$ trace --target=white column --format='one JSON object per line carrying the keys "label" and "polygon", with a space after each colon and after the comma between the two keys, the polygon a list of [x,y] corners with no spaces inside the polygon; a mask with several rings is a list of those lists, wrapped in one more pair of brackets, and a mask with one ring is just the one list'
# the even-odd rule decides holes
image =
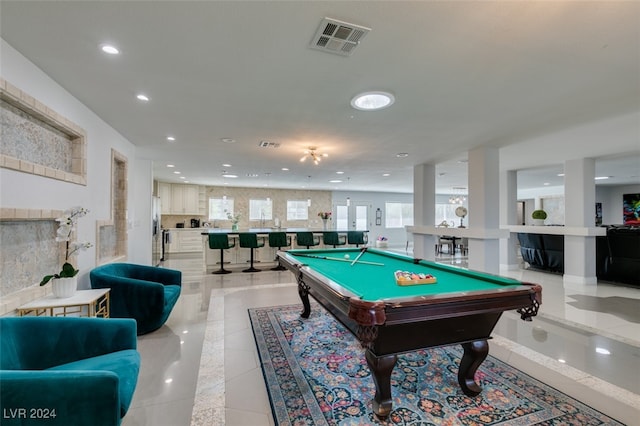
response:
{"label": "white column", "polygon": [[[413,197],[414,219],[414,226],[433,226],[435,222],[435,165],[425,164],[421,164],[414,167],[414,173],[413,182],[414,186]],[[429,260],[435,260],[435,237],[432,235],[420,234],[414,234],[414,257]]]}
{"label": "white column", "polygon": [[[564,162],[565,212],[565,227],[591,228],[595,227],[595,160],[591,158],[568,160]],[[564,239],[564,273],[563,280],[565,284],[573,283],[584,284],[598,284],[595,269],[595,236],[577,236],[567,235]]]}
{"label": "white column", "polygon": [[[500,206],[500,226],[518,225],[517,216],[517,171],[513,170],[499,172],[500,188],[499,192]],[[511,233],[509,239],[501,239],[499,243],[500,251],[500,269],[515,270],[519,268],[517,257],[517,234]]]}
{"label": "white column", "polygon": [[[497,208],[499,204],[499,154],[497,148],[489,147],[481,147],[469,151],[468,181],[469,185],[469,229],[474,230],[478,229],[486,232],[499,231],[499,212]],[[495,238],[486,238],[482,239],[469,239],[469,269],[498,274],[499,270],[499,240]]]}

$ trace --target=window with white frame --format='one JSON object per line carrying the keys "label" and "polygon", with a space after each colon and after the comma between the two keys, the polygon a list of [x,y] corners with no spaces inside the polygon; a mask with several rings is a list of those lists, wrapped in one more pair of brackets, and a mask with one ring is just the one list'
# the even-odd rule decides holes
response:
{"label": "window with white frame", "polygon": [[257,221],[272,220],[272,201],[269,197],[265,199],[249,199],[249,221]]}
{"label": "window with white frame", "polygon": [[385,228],[402,228],[406,226],[413,226],[413,203],[385,202]]}
{"label": "window with white frame", "polygon": [[287,200],[287,220],[308,220],[308,201],[306,200],[300,201],[302,200]]}
{"label": "window with white frame", "polygon": [[220,198],[209,198],[209,209],[208,220],[212,221],[215,220],[227,220],[229,213],[232,217],[234,214],[234,202],[233,198],[222,197]]}

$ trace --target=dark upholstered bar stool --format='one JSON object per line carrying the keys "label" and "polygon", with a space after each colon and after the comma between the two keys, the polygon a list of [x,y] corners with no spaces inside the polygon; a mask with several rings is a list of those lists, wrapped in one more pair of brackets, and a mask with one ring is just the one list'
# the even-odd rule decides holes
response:
{"label": "dark upholstered bar stool", "polygon": [[357,248],[361,245],[367,244],[368,240],[367,235],[362,231],[348,231],[347,236],[347,240],[348,244],[355,244]]}
{"label": "dark upholstered bar stool", "polygon": [[[270,232],[268,240],[270,248],[276,248],[280,251],[282,247],[287,247],[291,246],[291,237],[284,232]],[[270,269],[276,271],[286,270],[285,266],[281,266],[280,259],[276,254],[276,259],[279,264],[275,267]]]}
{"label": "dark upholstered bar stool", "polygon": [[297,245],[302,246],[306,246],[307,249],[312,246],[317,246],[320,244],[319,237],[315,236],[312,232],[296,232],[296,241]]}
{"label": "dark upholstered bar stool", "polygon": [[224,250],[235,247],[235,239],[231,244],[227,234],[209,234],[209,249],[220,249],[220,269],[212,273],[215,274],[227,274],[232,272],[224,269]]}
{"label": "dark upholstered bar stool", "polygon": [[261,236],[259,239],[256,233],[239,233],[239,239],[240,247],[245,248],[251,248],[250,261],[250,267],[242,271],[245,272],[258,272],[262,270],[254,268],[254,249],[264,247],[266,241]]}
{"label": "dark upholstered bar stool", "polygon": [[338,246],[346,245],[346,236],[338,234],[338,232],[332,231],[323,232],[323,242],[325,246],[333,246],[334,249]]}

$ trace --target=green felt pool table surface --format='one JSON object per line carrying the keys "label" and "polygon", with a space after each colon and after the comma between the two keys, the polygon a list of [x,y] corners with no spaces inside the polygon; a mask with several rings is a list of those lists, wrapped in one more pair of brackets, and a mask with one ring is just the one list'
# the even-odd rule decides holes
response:
{"label": "green felt pool table surface", "polygon": [[[520,281],[490,274],[466,270],[452,266],[421,260],[415,264],[413,258],[389,252],[368,248],[354,265],[350,265],[360,253],[360,248],[346,248],[345,249],[307,250],[289,250],[287,253],[306,265],[364,300],[378,300],[401,299],[415,297],[486,291],[498,291],[514,286],[523,285]],[[397,284],[394,273],[399,270],[433,275],[437,279],[437,283],[402,286]],[[369,264],[363,262],[380,263],[384,266]],[[344,258],[347,254],[349,259]]]}

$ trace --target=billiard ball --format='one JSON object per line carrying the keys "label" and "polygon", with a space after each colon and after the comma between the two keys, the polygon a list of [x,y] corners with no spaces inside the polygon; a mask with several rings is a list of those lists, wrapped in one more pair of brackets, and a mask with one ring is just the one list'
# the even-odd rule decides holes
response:
{"label": "billiard ball", "polygon": [[345,254],[344,257],[345,259],[349,259],[350,258],[349,254]]}

